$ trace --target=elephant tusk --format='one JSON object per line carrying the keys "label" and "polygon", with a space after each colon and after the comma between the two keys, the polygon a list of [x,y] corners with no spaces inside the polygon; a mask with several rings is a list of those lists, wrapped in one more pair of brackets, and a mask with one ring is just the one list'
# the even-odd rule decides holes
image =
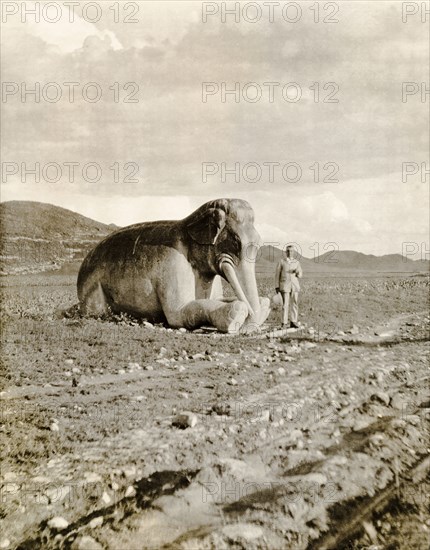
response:
{"label": "elephant tusk", "polygon": [[232,265],[229,262],[225,261],[221,263],[220,267],[230,285],[231,285],[238,299],[242,301],[247,305],[250,315],[253,316],[254,312],[242,288],[238,279],[235,271]]}

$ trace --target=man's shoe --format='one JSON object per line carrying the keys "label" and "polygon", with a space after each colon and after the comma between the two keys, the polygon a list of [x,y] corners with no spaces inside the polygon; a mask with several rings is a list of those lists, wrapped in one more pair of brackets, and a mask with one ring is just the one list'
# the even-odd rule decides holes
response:
{"label": "man's shoe", "polygon": [[297,323],[293,322],[291,322],[290,325],[291,329],[292,328],[298,329],[299,327],[299,325]]}

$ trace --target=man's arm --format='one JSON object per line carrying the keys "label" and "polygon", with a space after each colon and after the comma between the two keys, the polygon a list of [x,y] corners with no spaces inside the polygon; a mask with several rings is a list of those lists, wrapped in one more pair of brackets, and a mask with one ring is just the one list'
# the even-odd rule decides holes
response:
{"label": "man's arm", "polygon": [[296,272],[297,279],[298,278],[302,278],[303,274],[302,268],[301,267],[300,262],[298,262],[298,266]]}
{"label": "man's arm", "polygon": [[281,262],[279,261],[276,267],[275,276],[275,288],[276,292],[279,292],[280,284],[281,265]]}

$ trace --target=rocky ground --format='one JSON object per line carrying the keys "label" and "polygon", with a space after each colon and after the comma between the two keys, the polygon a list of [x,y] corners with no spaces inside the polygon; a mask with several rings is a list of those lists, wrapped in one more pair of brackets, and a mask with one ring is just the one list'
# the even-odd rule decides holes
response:
{"label": "rocky ground", "polygon": [[406,302],[402,284],[385,307],[371,297],[359,307],[373,318],[363,324],[363,317],[342,312],[350,297],[337,298],[337,326],[327,321],[324,329],[308,325],[296,332],[277,331],[276,312],[265,332],[252,336],[229,336],[203,330],[192,333],[125,319],[106,321],[55,318],[48,295],[55,301],[57,289],[50,286],[33,294],[32,303],[39,304],[38,312],[27,316],[28,305],[10,308],[3,335],[6,386],[2,394],[2,548],[73,548],[77,549],[160,548],[202,549],[211,548],[371,548],[375,549],[427,548],[429,536],[427,462],[429,443],[428,411],[429,317],[426,308],[426,283],[411,289]]}

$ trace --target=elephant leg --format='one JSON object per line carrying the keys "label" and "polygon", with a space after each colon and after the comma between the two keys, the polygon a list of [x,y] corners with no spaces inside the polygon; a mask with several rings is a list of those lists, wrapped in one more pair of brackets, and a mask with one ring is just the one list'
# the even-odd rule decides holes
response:
{"label": "elephant leg", "polygon": [[212,284],[211,291],[209,298],[215,300],[219,300],[223,301],[223,289],[222,284],[221,277],[217,275],[213,280]]}
{"label": "elephant leg", "polygon": [[191,330],[207,324],[216,327],[220,332],[229,333],[238,332],[248,315],[248,308],[246,304],[238,300],[227,303],[218,300],[204,299],[191,301],[176,312],[171,311],[166,313],[167,320],[170,326],[177,327],[185,327]]}
{"label": "elephant leg", "polygon": [[245,322],[241,328],[240,332],[243,334],[251,334],[255,332],[259,332],[261,330],[261,326],[267,318],[270,312],[270,302],[269,298],[261,297],[259,298],[260,304],[260,311],[257,320],[249,322]]}
{"label": "elephant leg", "polygon": [[270,305],[270,299],[266,297],[260,297],[260,309],[259,324],[261,325],[265,322],[269,315],[271,310]]}
{"label": "elephant leg", "polygon": [[96,282],[86,293],[84,298],[81,302],[80,307],[81,311],[84,315],[95,316],[99,316],[104,315],[109,313],[109,308],[107,299],[100,282]]}

